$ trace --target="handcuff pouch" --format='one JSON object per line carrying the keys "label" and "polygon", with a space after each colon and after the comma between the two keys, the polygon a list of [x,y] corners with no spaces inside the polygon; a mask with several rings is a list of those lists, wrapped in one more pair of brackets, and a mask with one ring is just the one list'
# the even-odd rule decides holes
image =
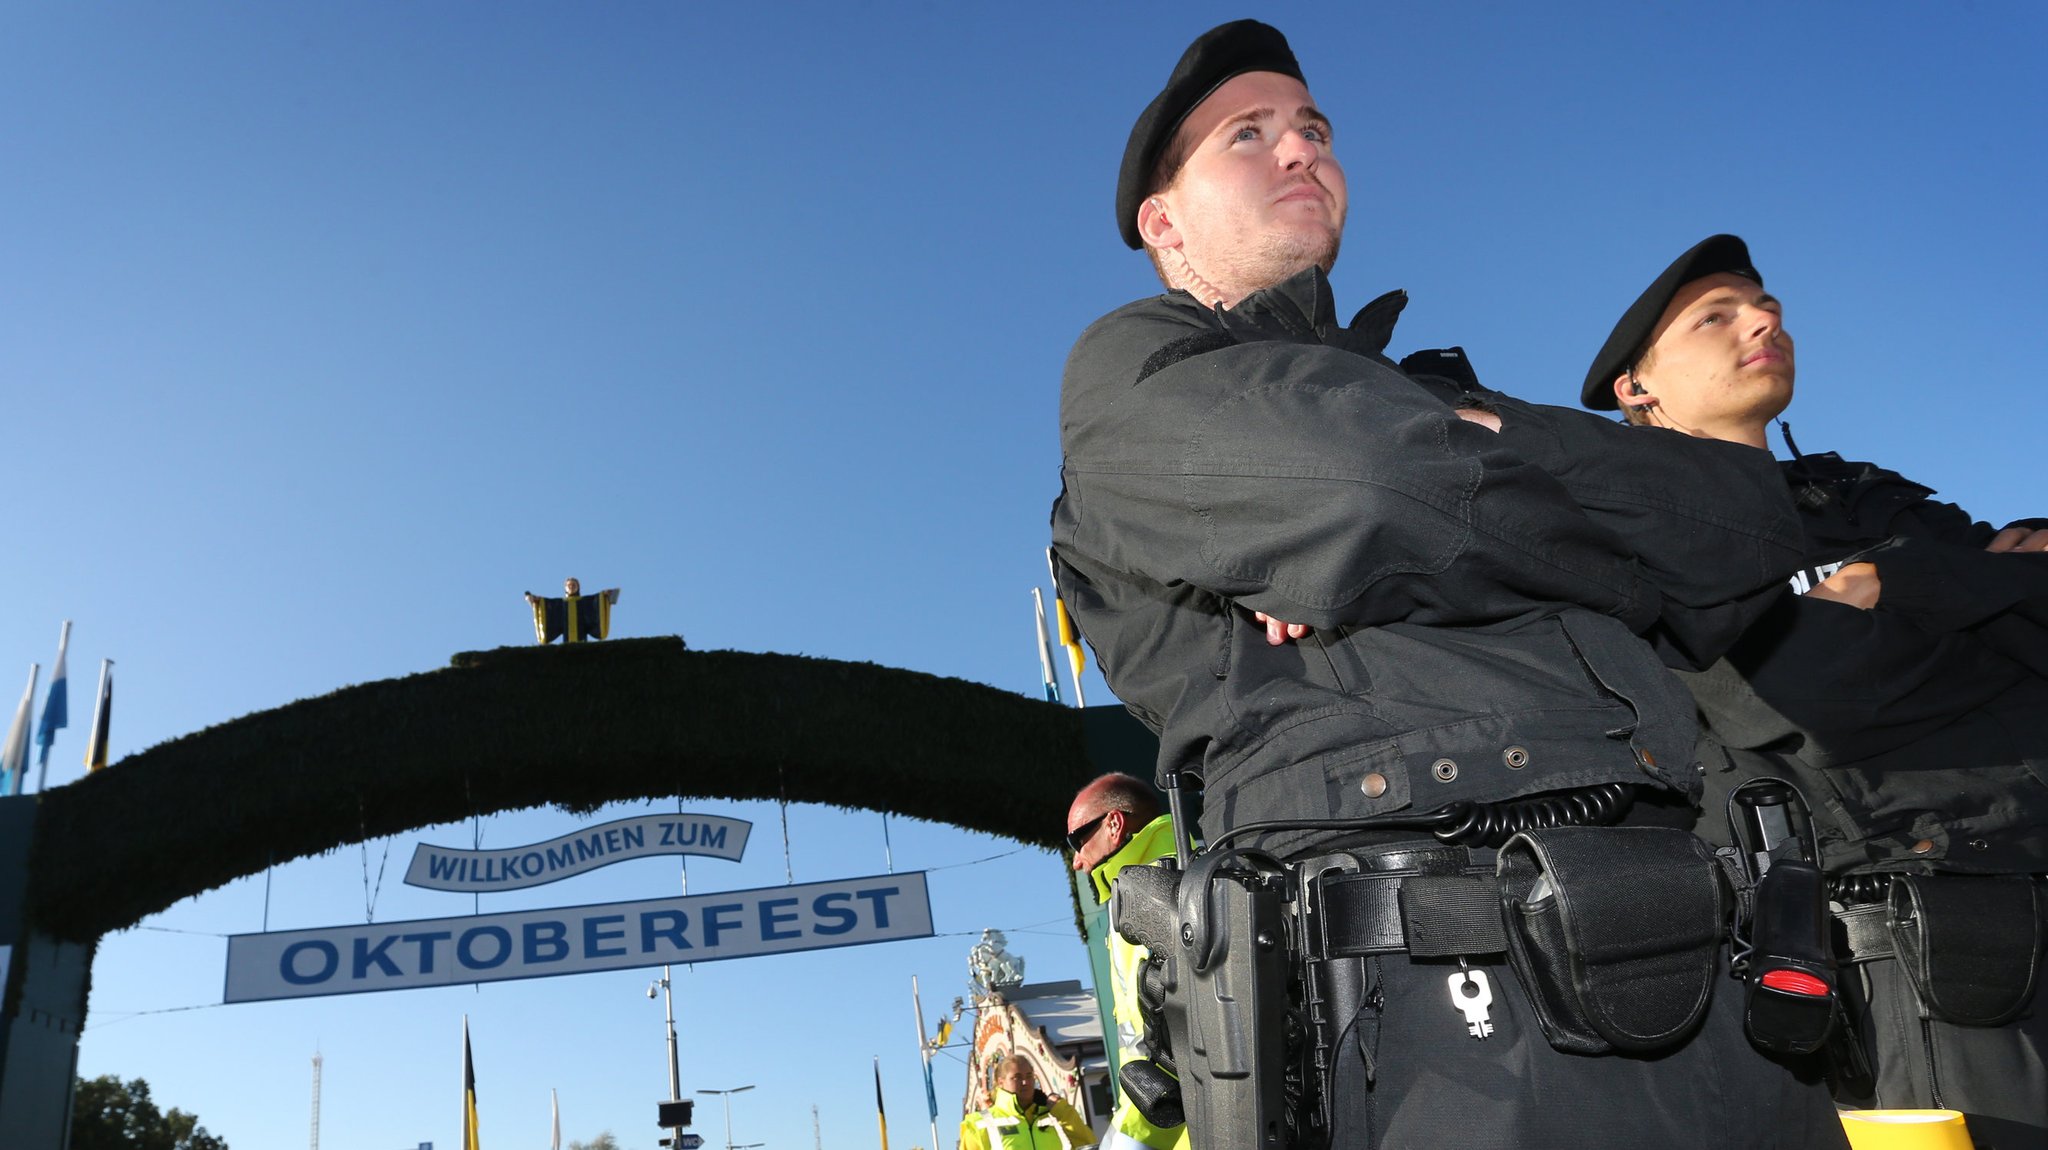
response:
{"label": "handcuff pouch", "polygon": [[1561,827],[1518,833],[1499,850],[1498,866],[1511,962],[1533,1005],[1546,1040],[1560,1051],[1585,1054],[1656,1051],[1678,1042],[1696,1026],[1706,1009],[1716,972],[1723,917],[1717,865],[1705,844],[1687,831],[1655,827]]}
{"label": "handcuff pouch", "polygon": [[2043,950],[2044,919],[2039,881],[2028,875],[1972,876],[1968,875],[1894,875],[1890,886],[1887,918],[1896,952],[1929,1014],[1940,1020],[1961,1025],[1998,1026],[2018,1016],[2033,996]]}

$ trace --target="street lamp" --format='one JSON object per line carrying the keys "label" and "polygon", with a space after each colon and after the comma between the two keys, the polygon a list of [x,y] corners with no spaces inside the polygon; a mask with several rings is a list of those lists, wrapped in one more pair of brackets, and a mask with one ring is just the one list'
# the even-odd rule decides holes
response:
{"label": "street lamp", "polygon": [[[742,1150],[732,1142],[730,1095],[755,1089],[754,1083],[740,1087],[724,1089],[710,1089],[700,1088],[696,1093],[721,1096],[724,1104],[725,1128],[725,1150]],[[763,1144],[750,1144],[755,1147]]]}

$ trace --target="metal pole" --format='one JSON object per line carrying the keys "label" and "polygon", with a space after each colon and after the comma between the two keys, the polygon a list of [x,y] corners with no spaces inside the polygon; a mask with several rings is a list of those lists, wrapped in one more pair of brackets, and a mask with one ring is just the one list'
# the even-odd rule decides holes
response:
{"label": "metal pole", "polygon": [[[680,1101],[678,1044],[674,1016],[670,965],[664,964],[661,978],[648,987],[648,997],[653,998],[656,985],[662,989],[664,998],[670,1095],[670,1101]],[[670,1137],[669,1145],[673,1148],[681,1136],[682,1127],[666,1127]]]}
{"label": "metal pole", "polygon": [[664,993],[666,1018],[668,1063],[671,1100],[680,1100],[678,1043],[673,1010],[672,990],[670,983],[670,966],[664,963],[661,983]]}
{"label": "metal pole", "polygon": [[[913,975],[913,996],[916,1023],[929,1102],[935,1102],[935,1096],[932,1092],[930,1061],[934,1052],[926,1036],[917,976]],[[931,1144],[932,1150],[940,1150],[935,1107],[927,1106],[932,1138]]]}

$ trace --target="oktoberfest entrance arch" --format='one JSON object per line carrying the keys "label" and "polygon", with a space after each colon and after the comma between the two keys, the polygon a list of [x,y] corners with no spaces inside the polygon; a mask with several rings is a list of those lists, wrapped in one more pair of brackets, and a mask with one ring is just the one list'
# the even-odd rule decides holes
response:
{"label": "oktoberfest entrance arch", "polygon": [[1118,708],[1069,709],[975,683],[875,665],[792,656],[689,651],[675,637],[460,653],[442,670],[354,686],[209,728],[142,751],[80,781],[39,795],[0,800],[0,945],[12,949],[0,998],[0,1129],[23,1133],[56,1125],[53,1139],[9,1142],[29,1150],[58,1147],[68,1101],[91,954],[97,939],[184,899],[277,864],[370,839],[479,815],[549,805],[582,812],[615,802],[673,797],[774,799],[901,814],[1052,848],[1073,790],[1092,775],[1149,758],[1148,735]]}

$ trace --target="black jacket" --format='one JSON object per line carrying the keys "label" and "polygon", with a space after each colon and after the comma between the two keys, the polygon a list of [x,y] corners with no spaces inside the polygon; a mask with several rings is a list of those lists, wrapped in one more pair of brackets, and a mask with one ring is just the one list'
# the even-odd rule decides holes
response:
{"label": "black jacket", "polygon": [[[1350,820],[1617,781],[1652,783],[1683,796],[1697,793],[1692,704],[1662,663],[1699,667],[1717,657],[1767,603],[1800,558],[1798,524],[1768,454],[1674,435],[1660,444],[1590,414],[1521,403],[1467,382],[1406,376],[1380,354],[1405,296],[1384,296],[1341,327],[1323,274],[1313,269],[1222,311],[1177,292],[1128,305],[1092,325],[1070,355],[1062,397],[1063,491],[1052,516],[1061,591],[1119,698],[1162,735],[1161,767],[1196,773],[1206,783],[1204,835],[1271,819]],[[1270,648],[1252,611],[1313,626],[1310,639]],[[1500,434],[1458,418],[1453,403],[1490,406],[1503,420]],[[1327,835],[1297,831],[1264,840],[1270,849],[1300,849]]]}
{"label": "black jacket", "polygon": [[1712,798],[1747,777],[1768,773],[1797,781],[1814,809],[1829,869],[2048,870],[2048,583],[2048,555],[1991,554],[1982,550],[1997,530],[1891,471],[1826,455],[1805,455],[1782,466],[1807,534],[1807,557],[1790,590],[1802,594],[1847,561],[1874,562],[1882,585],[1878,607],[1868,611],[1788,593],[1716,666],[1688,678],[1707,731],[1708,832],[1720,834],[1722,815]]}

